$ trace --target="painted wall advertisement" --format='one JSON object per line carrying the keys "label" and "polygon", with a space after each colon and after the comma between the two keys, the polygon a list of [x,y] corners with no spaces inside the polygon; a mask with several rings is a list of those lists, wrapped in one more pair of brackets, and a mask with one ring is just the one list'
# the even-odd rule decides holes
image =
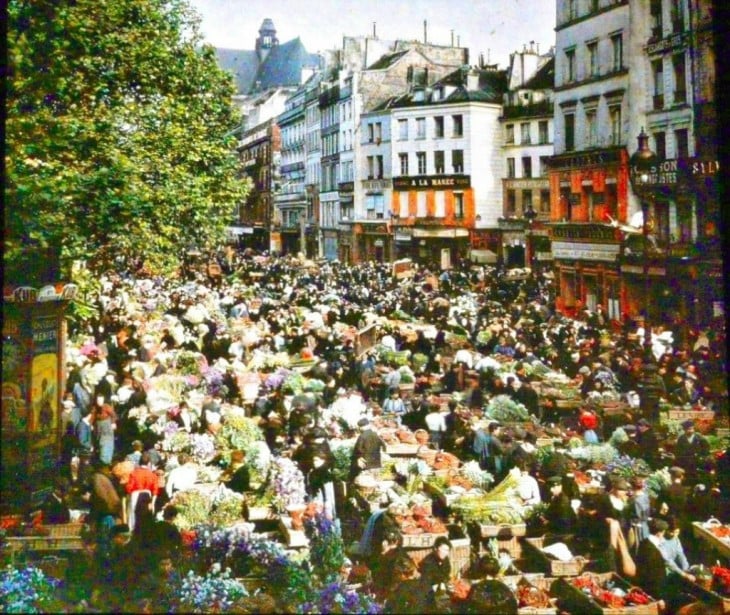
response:
{"label": "painted wall advertisement", "polygon": [[40,316],[33,319],[32,323],[33,333],[33,355],[31,369],[31,410],[30,431],[35,433],[38,438],[36,442],[55,439],[59,421],[57,384],[58,380],[58,320],[56,316]]}
{"label": "painted wall advertisement", "polygon": [[28,374],[27,352],[23,340],[29,338],[28,331],[23,331],[25,322],[8,315],[3,322],[2,365],[2,428],[4,432],[25,432],[28,424],[27,390]]}

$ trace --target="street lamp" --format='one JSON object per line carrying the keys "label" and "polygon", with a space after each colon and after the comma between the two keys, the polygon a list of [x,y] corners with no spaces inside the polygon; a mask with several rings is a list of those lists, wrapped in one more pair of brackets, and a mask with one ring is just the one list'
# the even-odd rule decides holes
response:
{"label": "street lamp", "polygon": [[652,196],[652,187],[656,181],[656,169],[658,158],[648,145],[649,138],[642,127],[641,132],[638,136],[638,150],[630,157],[630,179],[633,191],[640,200],[642,215],[643,256],[644,300],[643,381],[642,385],[641,406],[645,418],[652,418],[657,416],[658,392],[651,382],[655,377],[656,366],[654,364],[652,351],[651,328],[649,321],[650,290],[649,267],[649,219],[649,200]]}
{"label": "street lamp", "polygon": [[537,218],[538,214],[533,208],[532,203],[529,203],[528,208],[523,214],[524,217],[527,222],[526,253],[526,264],[530,267],[534,275],[534,268],[533,264],[535,257],[533,249],[532,234],[533,221]]}

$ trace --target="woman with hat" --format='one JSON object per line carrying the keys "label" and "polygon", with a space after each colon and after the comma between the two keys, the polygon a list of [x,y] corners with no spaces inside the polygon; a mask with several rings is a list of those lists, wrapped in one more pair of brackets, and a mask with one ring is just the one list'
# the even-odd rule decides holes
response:
{"label": "woman with hat", "polygon": [[548,532],[554,535],[563,536],[571,534],[575,531],[577,520],[576,512],[571,505],[570,499],[563,489],[564,477],[555,475],[550,477],[547,481],[550,492],[548,506],[544,514],[544,518],[547,523],[547,528]]}

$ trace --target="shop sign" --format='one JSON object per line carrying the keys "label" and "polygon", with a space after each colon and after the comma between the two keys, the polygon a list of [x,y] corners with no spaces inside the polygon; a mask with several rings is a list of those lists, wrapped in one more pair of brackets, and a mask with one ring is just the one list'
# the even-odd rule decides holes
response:
{"label": "shop sign", "polygon": [[[643,275],[644,271],[642,266],[625,264],[621,266],[621,273],[631,273],[636,274]],[[662,267],[648,267],[647,272],[649,275],[662,276],[666,275],[666,269]]]}
{"label": "shop sign", "polygon": [[389,188],[391,184],[390,180],[380,179],[376,180],[363,180],[362,184],[365,191],[372,191],[377,192],[385,190]]}
{"label": "shop sign", "polygon": [[535,252],[535,259],[538,261],[551,261],[553,260],[553,256],[552,252]]}
{"label": "shop sign", "polygon": [[[652,167],[649,171],[647,185],[652,186],[674,186],[685,177],[699,177],[714,176],[719,170],[719,161],[713,160],[694,158],[682,158],[680,159],[668,159],[660,162]],[[637,167],[633,166],[630,168],[631,176],[636,177],[641,172]]]}
{"label": "shop sign", "polygon": [[685,33],[676,33],[668,37],[662,39],[654,43],[647,45],[646,50],[649,55],[657,54],[675,49],[684,45],[686,36]]}
{"label": "shop sign", "polygon": [[584,243],[584,244],[568,242],[552,241],[552,253],[555,259],[572,260],[590,260],[612,262],[616,260],[618,256],[620,248],[618,245],[606,244]]}
{"label": "shop sign", "polygon": [[545,189],[549,188],[549,180],[525,179],[506,179],[503,186],[507,189]]}
{"label": "shop sign", "polygon": [[612,163],[616,163],[620,161],[620,148],[613,150],[608,150],[592,153],[554,156],[548,161],[549,168],[553,170],[566,170],[605,165]]}
{"label": "shop sign", "polygon": [[407,190],[423,190],[427,189],[444,190],[458,188],[470,188],[470,176],[460,175],[436,175],[434,176],[398,177],[393,179],[393,189],[402,191]]}

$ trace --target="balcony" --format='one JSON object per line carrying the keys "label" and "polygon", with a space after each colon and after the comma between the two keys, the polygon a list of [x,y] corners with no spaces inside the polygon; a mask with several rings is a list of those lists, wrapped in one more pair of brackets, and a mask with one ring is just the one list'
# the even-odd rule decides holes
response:
{"label": "balcony", "polygon": [[654,26],[651,30],[650,42],[654,42],[660,40],[662,37],[663,33],[663,29],[662,25]]}
{"label": "balcony", "polygon": [[685,104],[687,101],[687,93],[686,89],[678,89],[674,91],[673,100],[674,104]]}
{"label": "balcony", "polygon": [[673,18],[672,21],[672,32],[676,34],[676,33],[680,33],[684,31],[685,27],[684,26],[684,20],[681,18]]}
{"label": "balcony", "polygon": [[[503,107],[503,113],[502,117],[506,119],[536,116],[552,116],[553,112],[553,102],[549,100],[545,100],[539,102],[522,105],[511,105]],[[512,142],[514,142],[514,135],[512,138]]]}
{"label": "balcony", "polygon": [[653,110],[660,110],[664,108],[664,97],[661,93],[657,95],[653,95],[652,100],[652,106]]}

